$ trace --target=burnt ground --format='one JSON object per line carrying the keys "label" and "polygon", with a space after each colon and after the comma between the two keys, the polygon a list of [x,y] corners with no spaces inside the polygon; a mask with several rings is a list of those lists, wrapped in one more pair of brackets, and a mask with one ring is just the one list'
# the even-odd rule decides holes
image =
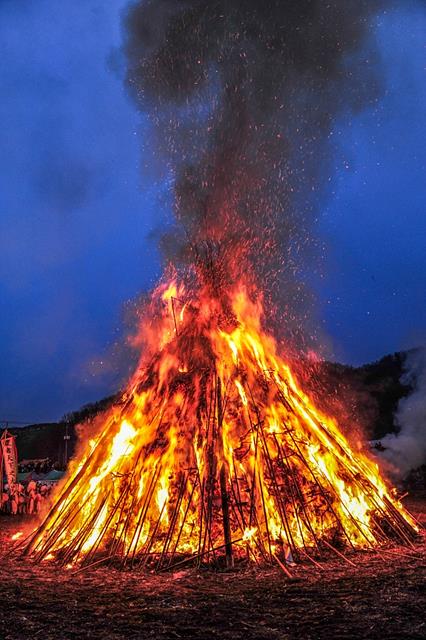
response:
{"label": "burnt ground", "polygon": [[[169,574],[154,575],[96,567],[78,574],[50,566],[35,566],[28,560],[9,555],[0,559],[0,640],[37,639],[47,640],[67,638],[119,639],[154,638],[158,640],[181,638],[234,640],[291,639],[426,638],[426,594],[425,576],[426,540],[424,536],[414,551],[398,548],[379,554],[359,552],[350,556],[357,567],[335,559],[326,560],[322,571],[311,565],[295,567],[292,581],[279,568],[261,569],[239,569],[228,573],[188,569]],[[0,553],[7,551],[11,544],[10,537],[19,525],[18,521],[6,516],[0,518]],[[408,504],[414,514],[426,525],[426,495],[422,494]]]}

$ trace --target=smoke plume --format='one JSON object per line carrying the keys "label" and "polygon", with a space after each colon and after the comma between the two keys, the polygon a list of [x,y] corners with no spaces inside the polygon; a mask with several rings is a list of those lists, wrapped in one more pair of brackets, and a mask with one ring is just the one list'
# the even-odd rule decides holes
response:
{"label": "smoke plume", "polygon": [[426,463],[426,347],[412,352],[408,355],[402,380],[403,384],[410,384],[414,388],[410,395],[400,400],[395,418],[396,423],[399,430],[397,434],[389,434],[380,440],[385,449],[380,455],[389,462],[394,472],[402,479],[410,470],[415,469]]}
{"label": "smoke plume", "polygon": [[321,198],[332,174],[333,126],[339,115],[361,108],[377,98],[379,89],[374,67],[374,47],[371,42],[371,19],[382,3],[378,0],[146,0],[132,5],[126,17],[125,49],[128,62],[127,83],[136,102],[150,116],[158,135],[152,150],[152,162],[158,165],[158,155],[164,153],[166,171],[173,181],[176,228],[162,237],[162,247],[168,260],[178,265],[206,255],[213,259],[224,282],[252,274],[271,302],[280,302],[287,331],[294,332],[310,315],[308,294],[302,283],[307,258],[316,249],[312,230]]}

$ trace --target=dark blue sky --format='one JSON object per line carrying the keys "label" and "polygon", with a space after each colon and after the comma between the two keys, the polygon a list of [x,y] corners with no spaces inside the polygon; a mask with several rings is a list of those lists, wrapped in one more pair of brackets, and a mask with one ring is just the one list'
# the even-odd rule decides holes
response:
{"label": "dark blue sky", "polygon": [[[0,38],[2,45],[0,68],[1,103],[0,186],[0,291],[2,303],[0,322],[0,419],[31,421],[52,419],[115,390],[126,370],[121,357],[111,354],[111,347],[122,336],[124,311],[136,294],[152,286],[160,272],[154,232],[165,225],[170,215],[170,191],[145,164],[141,144],[150,132],[123,89],[124,62],[119,52],[121,35],[120,16],[127,0],[60,2],[49,0],[0,1]],[[330,356],[351,363],[370,361],[396,350],[417,345],[426,341],[426,81],[426,10],[407,0],[403,10],[380,16],[375,27],[380,46],[380,66],[386,92],[376,107],[336,123],[336,173],[317,230],[327,247],[324,279],[313,282],[319,298],[320,317]]]}

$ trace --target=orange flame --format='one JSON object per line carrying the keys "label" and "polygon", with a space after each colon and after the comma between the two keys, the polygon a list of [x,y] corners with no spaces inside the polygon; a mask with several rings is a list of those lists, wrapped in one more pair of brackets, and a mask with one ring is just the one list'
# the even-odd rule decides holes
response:
{"label": "orange flame", "polygon": [[30,549],[39,560],[53,555],[65,565],[82,561],[90,563],[100,554],[130,561],[156,558],[157,566],[166,566],[177,553],[213,558],[216,550],[230,544],[235,555],[247,553],[257,559],[271,558],[279,549],[320,548],[323,539],[358,547],[372,547],[386,542],[391,535],[403,542],[410,542],[416,529],[413,521],[389,491],[375,463],[362,453],[355,454],[336,421],[320,412],[300,386],[288,363],[280,356],[274,339],[262,329],[263,308],[261,299],[253,300],[242,282],[228,290],[225,303],[212,293],[207,285],[201,286],[197,299],[191,298],[184,285],[175,280],[157,288],[153,300],[162,313],[153,314],[141,327],[148,347],[155,355],[141,362],[124,396],[122,406],[116,406],[103,417],[101,431],[85,447],[73,466],[57,502],[32,540]]}

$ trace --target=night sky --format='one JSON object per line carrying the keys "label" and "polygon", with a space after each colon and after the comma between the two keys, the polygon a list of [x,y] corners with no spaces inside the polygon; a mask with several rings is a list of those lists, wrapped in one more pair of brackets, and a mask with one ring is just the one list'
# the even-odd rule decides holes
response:
{"label": "night sky", "polygon": [[[127,331],[125,320],[136,296],[153,285],[161,272],[156,237],[170,220],[171,187],[158,179],[155,167],[146,166],[142,142],[151,135],[147,121],[137,112],[124,87],[125,62],[120,51],[122,14],[126,0],[71,2],[1,0],[0,5],[0,38],[3,46],[0,67],[1,102],[0,187],[0,291],[2,303],[0,322],[0,420],[32,421],[53,420],[84,403],[98,399],[116,390],[129,369],[129,361],[118,345]],[[323,279],[306,272],[318,298],[319,316],[329,357],[354,364],[375,360],[388,353],[426,343],[426,72],[426,11],[422,3],[405,1],[402,8],[378,16],[373,27],[379,43],[383,95],[380,102],[359,114],[345,114],[334,128],[336,138],[335,173],[316,230],[326,249]]]}

